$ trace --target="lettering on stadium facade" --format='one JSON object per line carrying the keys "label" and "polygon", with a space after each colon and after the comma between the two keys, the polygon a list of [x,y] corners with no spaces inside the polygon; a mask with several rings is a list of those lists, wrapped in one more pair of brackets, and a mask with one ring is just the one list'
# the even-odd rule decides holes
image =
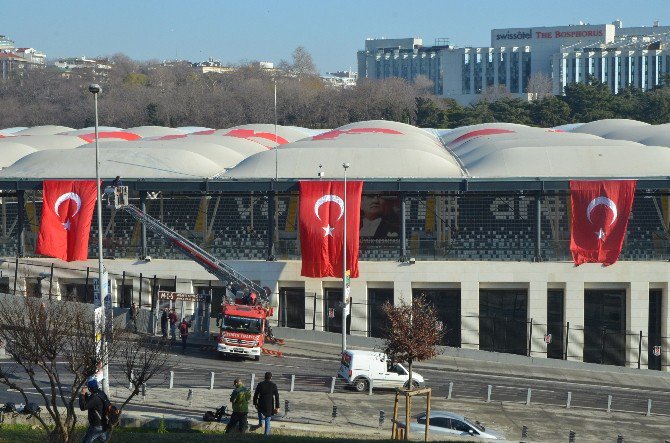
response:
{"label": "lettering on stadium facade", "polygon": [[508,32],[500,34],[496,34],[496,40],[515,40],[532,39],[532,30],[531,29],[527,30],[521,30],[514,32]]}

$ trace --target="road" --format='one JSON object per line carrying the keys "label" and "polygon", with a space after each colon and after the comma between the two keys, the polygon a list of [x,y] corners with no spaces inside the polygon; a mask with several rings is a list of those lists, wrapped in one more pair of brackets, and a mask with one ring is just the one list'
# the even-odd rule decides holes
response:
{"label": "road", "polygon": [[[546,405],[565,406],[569,391],[571,393],[571,407],[607,410],[608,395],[612,395],[611,410],[643,414],[647,412],[648,399],[652,399],[652,410],[655,415],[670,415],[670,390],[659,388],[636,388],[599,384],[542,379],[486,373],[461,372],[450,368],[438,369],[415,365],[417,371],[425,377],[427,385],[433,387],[433,394],[444,398],[448,395],[450,383],[453,383],[452,398],[486,400],[489,386],[491,384],[491,402],[505,402],[526,403],[529,388],[531,388],[531,402]],[[313,357],[287,356],[282,358],[263,356],[259,362],[242,359],[219,359],[215,353],[202,351],[196,348],[189,348],[186,354],[176,353],[170,356],[169,365],[174,374],[174,388],[210,388],[211,372],[214,372],[214,388],[219,389],[232,389],[233,380],[239,376],[248,384],[253,372],[258,383],[266,371],[274,372],[273,379],[281,390],[290,390],[291,380],[294,374],[294,390],[299,391],[329,392],[332,378],[339,367],[339,360],[334,356]],[[118,363],[114,362],[110,365],[110,387],[119,390],[127,389]],[[0,392],[0,404],[10,401],[17,403],[23,402],[20,395],[3,388]],[[148,383],[147,390],[168,386],[168,377],[161,377]],[[349,391],[339,378],[334,386],[337,393]],[[129,409],[145,410],[149,407],[131,403]],[[378,390],[375,395],[392,396],[392,391]],[[31,394],[39,401],[37,393],[31,388]],[[352,396],[365,395],[351,392]],[[30,386],[24,381],[23,386]]]}

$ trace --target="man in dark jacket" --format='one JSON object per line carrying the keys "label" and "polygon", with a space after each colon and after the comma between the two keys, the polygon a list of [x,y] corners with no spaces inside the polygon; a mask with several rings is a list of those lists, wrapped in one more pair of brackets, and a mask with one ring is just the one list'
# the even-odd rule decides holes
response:
{"label": "man in dark jacket", "polygon": [[96,379],[92,378],[87,383],[87,387],[82,388],[79,398],[79,406],[82,411],[88,411],[88,420],[89,426],[85,435],[82,441],[83,443],[106,442],[109,436],[105,429],[106,425],[104,421],[104,412],[106,396],[99,388]]}
{"label": "man in dark jacket", "polygon": [[167,338],[168,336],[168,308],[164,308],[161,317],[161,330],[163,338]]}
{"label": "man in dark jacket", "polygon": [[266,372],[264,381],[258,384],[255,390],[253,400],[253,404],[256,408],[258,412],[259,427],[265,424],[265,436],[270,435],[270,429],[271,417],[279,411],[279,399],[278,390],[276,384],[271,381],[272,376],[272,372]]}

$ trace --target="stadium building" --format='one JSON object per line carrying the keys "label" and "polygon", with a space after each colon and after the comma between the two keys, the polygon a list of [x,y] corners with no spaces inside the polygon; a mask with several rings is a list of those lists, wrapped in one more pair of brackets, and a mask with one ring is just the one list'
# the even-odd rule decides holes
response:
{"label": "stadium building", "polygon": [[[146,127],[100,129],[101,169],[106,185],[118,174],[131,192],[131,202],[272,291],[276,324],[299,329],[341,332],[341,280],[301,278],[300,241],[298,233],[299,180],[340,180],[343,176],[342,162],[349,162],[348,178],[364,180],[360,242],[360,277],[351,281],[352,308],[347,328],[354,335],[379,337],[385,323],[380,308],[384,302],[398,303],[424,295],[437,306],[445,346],[663,370],[668,370],[670,255],[670,127],[625,120],[607,120],[550,129],[500,123],[479,125],[449,130],[426,130],[395,122],[369,121],[350,124],[329,132],[292,127],[249,125],[226,129]],[[91,302],[98,261],[68,263],[34,255],[40,218],[42,179],[92,179],[95,175],[95,152],[91,128],[42,127],[1,129],[0,211],[1,291]],[[149,309],[158,289],[191,293],[212,292],[217,307],[226,288],[196,263],[185,258],[122,211],[105,208],[102,221],[105,265],[110,272],[113,305],[127,307],[134,301]],[[621,257],[615,265],[573,264],[569,250],[571,213],[569,185],[571,179],[636,179],[637,189]],[[89,256],[97,258],[97,220],[92,221]]]}
{"label": "stadium building", "polygon": [[[475,102],[488,90],[507,93],[513,97],[531,99],[538,93],[562,94],[565,86],[571,83],[586,83],[592,77],[606,84],[615,92],[630,86],[649,91],[662,82],[663,74],[670,75],[670,26],[660,26],[657,21],[652,27],[624,27],[620,20],[611,24],[593,25],[584,24],[564,26],[492,29],[490,47],[456,47],[445,45],[423,47],[421,39],[367,39],[364,51],[358,51],[359,78],[376,78],[401,77],[411,81],[420,73],[432,80],[436,94],[454,99],[463,104]],[[427,58],[436,69],[418,70],[417,63]],[[534,78],[536,85],[528,87]],[[551,86],[542,84],[544,78]]]}

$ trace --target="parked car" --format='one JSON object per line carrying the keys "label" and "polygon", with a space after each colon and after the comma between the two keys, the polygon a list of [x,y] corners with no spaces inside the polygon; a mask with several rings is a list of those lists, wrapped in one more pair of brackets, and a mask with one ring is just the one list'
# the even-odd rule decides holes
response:
{"label": "parked car", "polygon": [[[390,388],[409,387],[409,371],[402,365],[398,363],[392,363],[384,353],[379,352],[355,350],[347,350],[342,353],[342,358],[338,376],[343,379],[358,392],[368,391],[371,381],[373,389],[378,388]],[[416,372],[412,373],[412,385],[419,388],[424,382],[424,378]]]}
{"label": "parked car", "polygon": [[[431,411],[430,415],[429,432],[433,432],[442,434],[462,436],[469,436],[492,440],[505,440],[505,437],[499,432],[485,427],[478,422],[471,420],[465,416],[446,411]],[[416,422],[410,423],[410,432],[415,433],[424,433],[426,424],[426,413],[416,416]]]}

